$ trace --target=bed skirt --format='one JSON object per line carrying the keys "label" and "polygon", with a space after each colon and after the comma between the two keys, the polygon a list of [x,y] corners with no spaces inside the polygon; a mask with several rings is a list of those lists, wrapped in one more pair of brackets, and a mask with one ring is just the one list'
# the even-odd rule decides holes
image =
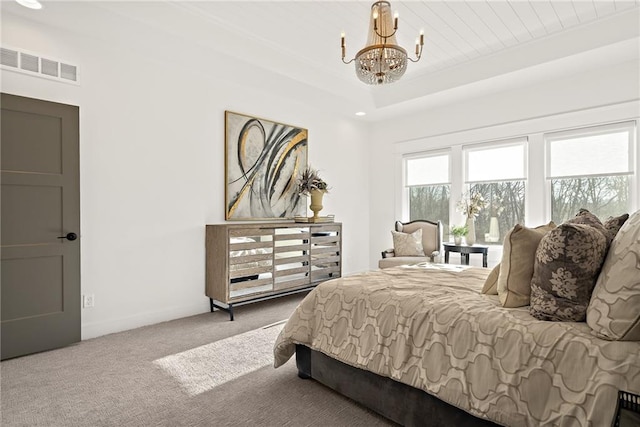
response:
{"label": "bed skirt", "polygon": [[444,427],[456,426],[489,427],[498,425],[487,420],[481,419],[436,398],[426,392],[377,374],[350,366],[311,349],[299,343],[296,347],[296,361],[299,377],[306,379],[313,379],[392,421],[405,426],[417,426]]}

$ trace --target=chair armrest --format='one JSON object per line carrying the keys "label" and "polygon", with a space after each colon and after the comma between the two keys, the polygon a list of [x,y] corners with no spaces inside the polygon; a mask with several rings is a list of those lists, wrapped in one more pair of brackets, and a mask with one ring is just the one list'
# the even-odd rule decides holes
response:
{"label": "chair armrest", "polygon": [[435,262],[435,260],[440,254],[440,252],[438,251],[433,251],[429,257],[431,262]]}
{"label": "chair armrest", "polygon": [[383,260],[385,258],[390,258],[395,256],[395,252],[393,248],[389,248],[391,249],[386,249],[386,250],[381,252]]}

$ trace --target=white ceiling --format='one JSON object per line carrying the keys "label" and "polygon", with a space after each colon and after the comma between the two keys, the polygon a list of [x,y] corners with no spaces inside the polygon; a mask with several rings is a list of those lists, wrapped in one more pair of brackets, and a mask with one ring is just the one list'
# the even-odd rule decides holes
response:
{"label": "white ceiling", "polygon": [[413,53],[416,35],[424,29],[425,43],[423,58],[417,63],[410,63],[403,79],[395,84],[374,87],[365,85],[357,79],[352,65],[344,65],[340,58],[340,32],[346,32],[348,60],[365,45],[372,1],[227,1],[45,2],[42,11],[32,11],[4,0],[2,9],[32,19],[94,36],[110,37],[122,30],[118,25],[100,25],[100,20],[107,22],[106,15],[117,16],[142,27],[168,33],[202,49],[209,54],[217,52],[267,70],[342,100],[345,115],[362,109],[371,117],[392,116],[420,106],[425,107],[453,101],[462,97],[480,96],[498,88],[504,89],[611,63],[638,59],[640,31],[640,0],[527,0],[407,1],[391,1],[391,8],[400,14],[397,43]]}

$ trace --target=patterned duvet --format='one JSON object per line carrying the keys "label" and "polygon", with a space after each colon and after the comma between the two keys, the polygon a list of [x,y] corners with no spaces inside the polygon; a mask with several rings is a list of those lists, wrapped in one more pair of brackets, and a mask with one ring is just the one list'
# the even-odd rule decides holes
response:
{"label": "patterned duvet", "polygon": [[614,415],[618,389],[640,394],[640,342],[605,341],[592,335],[586,323],[538,321],[528,313],[528,307],[509,309],[501,307],[497,296],[484,295],[479,292],[490,270],[472,267],[426,265],[418,267],[397,267],[331,280],[316,287],[301,303],[286,324],[274,346],[275,368],[283,364],[295,353],[295,343],[303,344],[352,366],[371,371],[423,390],[472,414],[504,425],[515,426],[558,425],[567,426],[609,426]]}

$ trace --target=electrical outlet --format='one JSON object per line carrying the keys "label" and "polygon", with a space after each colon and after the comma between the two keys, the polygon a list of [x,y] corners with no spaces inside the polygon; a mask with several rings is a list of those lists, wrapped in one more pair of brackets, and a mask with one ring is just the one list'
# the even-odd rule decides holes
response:
{"label": "electrical outlet", "polygon": [[88,295],[83,295],[83,308],[90,308],[94,307],[94,294],[86,294]]}

